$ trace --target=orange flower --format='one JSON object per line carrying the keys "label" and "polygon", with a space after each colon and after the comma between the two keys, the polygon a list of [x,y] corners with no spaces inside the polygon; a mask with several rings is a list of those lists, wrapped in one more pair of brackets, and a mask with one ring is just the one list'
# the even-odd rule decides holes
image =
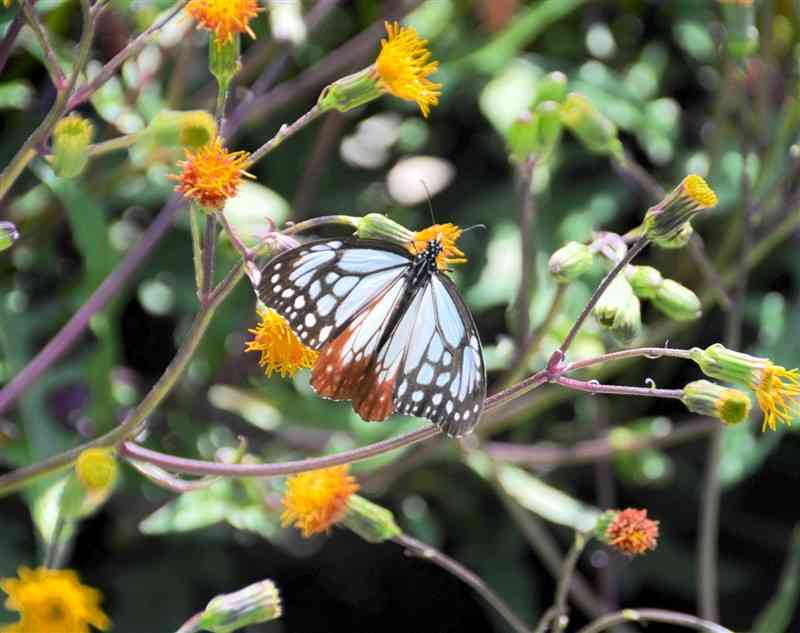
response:
{"label": "orange flower", "polygon": [[385,26],[389,39],[381,39],[381,50],[375,63],[375,70],[380,87],[387,92],[399,98],[417,103],[424,117],[429,115],[430,107],[437,105],[442,84],[432,82],[427,78],[438,69],[438,61],[429,61],[430,53],[427,48],[427,41],[419,37],[415,29],[411,27],[402,27],[396,22],[391,24],[386,21]]}
{"label": "orange flower", "polygon": [[659,522],[648,519],[646,509],[640,510],[630,508],[620,511],[610,511],[603,514],[598,522],[597,532],[601,540],[626,555],[639,555],[656,548],[659,531]]}
{"label": "orange flower", "polygon": [[247,342],[246,351],[257,351],[262,353],[258,364],[264,369],[267,376],[271,376],[275,370],[283,377],[292,376],[300,369],[313,367],[319,353],[305,346],[291,329],[286,320],[273,309],[267,309],[260,312],[261,320],[257,328],[248,330],[256,336],[252,341]]}
{"label": "orange flower", "polygon": [[215,210],[221,209],[226,200],[234,196],[237,192],[243,177],[255,178],[244,169],[248,166],[249,154],[243,151],[229,152],[222,146],[221,138],[217,137],[211,142],[195,152],[185,149],[187,160],[178,162],[182,173],[170,177],[178,182],[177,191],[195,200],[204,207]]}
{"label": "orange flower", "polygon": [[456,241],[460,238],[462,231],[458,226],[451,223],[445,224],[436,224],[415,233],[412,240],[407,244],[407,248],[411,254],[415,255],[425,251],[430,241],[438,241],[443,248],[436,259],[437,267],[441,270],[447,269],[450,265],[463,263],[467,261],[463,253],[456,245]]}
{"label": "orange flower", "polygon": [[256,0],[191,0],[186,7],[187,12],[197,21],[199,27],[214,33],[215,39],[219,42],[229,42],[236,33],[246,33],[255,39],[255,35],[248,22],[264,9],[258,7]]}
{"label": "orange flower", "polygon": [[77,574],[71,570],[55,570],[41,567],[33,570],[23,566],[18,569],[18,578],[6,578],[0,581],[0,587],[8,596],[5,607],[21,612],[21,619],[17,622],[1,629],[5,633],[89,633],[91,626],[104,631],[110,628],[111,622],[99,605],[102,597],[100,592],[81,583]]}
{"label": "orange flower", "polygon": [[294,524],[301,531],[303,536],[307,538],[314,534],[328,531],[332,525],[342,519],[346,513],[348,500],[360,488],[349,472],[349,464],[324,469],[311,471],[289,476],[286,483],[286,492],[281,501],[285,508],[281,518],[284,527]]}

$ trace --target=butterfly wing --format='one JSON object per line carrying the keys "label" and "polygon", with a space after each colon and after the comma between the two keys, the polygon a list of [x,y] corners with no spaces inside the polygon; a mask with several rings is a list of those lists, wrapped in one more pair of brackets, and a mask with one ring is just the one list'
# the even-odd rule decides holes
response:
{"label": "butterfly wing", "polygon": [[336,239],[312,241],[278,255],[268,262],[262,271],[262,280],[258,293],[262,302],[282,315],[305,345],[319,351],[329,342],[337,338],[340,333],[391,287],[396,289],[411,261],[411,256],[401,248],[375,240]]}

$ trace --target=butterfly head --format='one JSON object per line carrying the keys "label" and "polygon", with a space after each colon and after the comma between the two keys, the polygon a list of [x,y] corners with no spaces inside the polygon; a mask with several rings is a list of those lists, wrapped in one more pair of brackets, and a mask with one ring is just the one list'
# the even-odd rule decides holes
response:
{"label": "butterfly head", "polygon": [[426,258],[430,258],[438,270],[447,270],[451,265],[463,263],[467,261],[462,251],[455,245],[462,233],[461,228],[451,223],[446,224],[436,224],[415,233],[413,238],[407,245],[408,250],[415,256],[424,254]]}

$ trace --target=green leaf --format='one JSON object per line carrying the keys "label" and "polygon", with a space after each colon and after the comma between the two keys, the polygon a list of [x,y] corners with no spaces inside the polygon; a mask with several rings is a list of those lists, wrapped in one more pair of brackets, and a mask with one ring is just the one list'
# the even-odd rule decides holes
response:
{"label": "green leaf", "polygon": [[206,489],[197,490],[182,494],[173,501],[153,513],[140,523],[139,528],[143,533],[151,535],[193,531],[202,528],[221,522],[225,519],[229,509],[227,499],[233,482],[225,480],[217,483]]}

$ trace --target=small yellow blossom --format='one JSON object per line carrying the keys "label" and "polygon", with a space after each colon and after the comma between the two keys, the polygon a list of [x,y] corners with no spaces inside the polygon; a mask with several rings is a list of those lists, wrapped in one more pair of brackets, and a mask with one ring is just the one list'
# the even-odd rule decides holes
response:
{"label": "small yellow blossom", "polygon": [[235,196],[244,177],[255,178],[244,169],[248,166],[249,154],[244,151],[228,152],[223,146],[219,137],[195,152],[185,149],[187,161],[177,162],[182,172],[170,177],[178,182],[175,190],[193,199],[206,208],[217,210],[223,207],[226,200]]}
{"label": "small yellow blossom", "polygon": [[643,554],[656,548],[659,534],[659,522],[648,518],[646,509],[628,508],[622,511],[612,510],[605,513],[600,517],[594,532],[600,540],[628,556]]}
{"label": "small yellow blossom", "polygon": [[436,259],[437,269],[444,270],[451,265],[465,263],[466,259],[463,252],[455,245],[463,232],[461,228],[451,223],[436,224],[415,233],[411,241],[407,244],[407,248],[411,254],[416,255],[425,251],[430,241],[438,241],[442,248]]}
{"label": "small yellow blossom", "polygon": [[286,492],[281,501],[285,508],[281,518],[284,528],[292,524],[300,530],[303,536],[307,538],[314,534],[328,531],[332,525],[342,519],[346,514],[348,501],[353,494],[358,491],[359,487],[353,476],[349,475],[349,464],[311,471],[289,476],[286,483]]}
{"label": "small yellow blossom", "polygon": [[218,42],[229,42],[235,34],[246,33],[255,39],[255,34],[249,26],[249,21],[257,15],[264,8],[259,8],[256,0],[191,0],[185,9],[198,23],[199,27],[212,32]]}
{"label": "small yellow blossom", "polygon": [[5,604],[6,608],[20,612],[22,618],[17,622],[0,630],[6,633],[89,633],[91,626],[104,631],[110,628],[111,622],[99,605],[102,597],[100,592],[81,583],[77,574],[71,570],[55,570],[41,567],[33,570],[23,566],[18,569],[19,579],[7,578],[0,581],[0,587],[8,596]]}
{"label": "small yellow blossom", "polygon": [[115,483],[118,469],[113,450],[108,448],[90,448],[81,452],[76,462],[75,468],[78,479],[85,490],[91,493],[103,493],[109,490]]}
{"label": "small yellow blossom", "polygon": [[259,364],[270,377],[275,370],[283,377],[292,376],[300,369],[313,367],[319,353],[305,346],[291,329],[285,319],[274,310],[267,309],[260,312],[261,320],[257,328],[248,330],[254,335],[254,339],[248,342],[245,351],[256,351],[261,353]]}
{"label": "small yellow blossom", "polygon": [[429,61],[430,53],[427,48],[427,41],[420,38],[414,28],[400,26],[398,22],[392,23],[386,22],[385,26],[389,39],[381,39],[381,50],[375,63],[375,70],[380,87],[387,92],[399,98],[417,103],[424,117],[429,115],[430,107],[437,105],[442,84],[432,82],[427,78],[438,69],[438,61]]}
{"label": "small yellow blossom", "polygon": [[699,213],[710,209],[717,205],[718,197],[705,180],[697,174],[689,174],[680,183],[657,204],[649,209],[645,216],[643,226],[646,237],[661,246],[670,247],[674,246],[675,239],[681,247],[686,242],[680,238],[687,230],[687,224]]}

